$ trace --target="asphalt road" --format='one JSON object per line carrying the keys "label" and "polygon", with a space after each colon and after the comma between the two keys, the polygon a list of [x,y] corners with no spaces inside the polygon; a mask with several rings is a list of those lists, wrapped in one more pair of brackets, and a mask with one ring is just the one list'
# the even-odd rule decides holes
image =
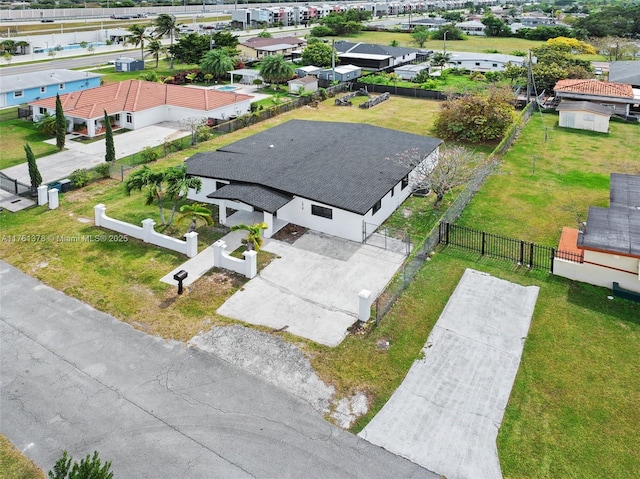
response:
{"label": "asphalt road", "polygon": [[0,431],[46,472],[66,449],[77,459],[97,450],[103,460],[111,460],[114,477],[149,478],[320,477],[324,478],[363,477],[434,478],[438,476],[328,423],[304,401],[206,352],[144,334],[113,318],[44,285],[0,260]]}
{"label": "asphalt road", "polygon": [[111,60],[124,56],[136,58],[140,59],[140,49],[135,50],[128,50],[115,53],[97,54],[87,56],[64,58],[43,61],[35,63],[19,64],[3,67],[0,71],[0,76],[20,74],[52,69],[75,69],[102,65],[106,65]]}

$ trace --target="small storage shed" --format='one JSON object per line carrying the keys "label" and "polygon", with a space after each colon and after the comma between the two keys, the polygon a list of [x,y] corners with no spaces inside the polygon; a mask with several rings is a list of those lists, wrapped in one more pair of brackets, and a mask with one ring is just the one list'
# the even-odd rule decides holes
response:
{"label": "small storage shed", "polygon": [[559,126],[562,127],[586,130],[607,133],[609,129],[609,121],[612,114],[612,108],[603,105],[586,101],[568,101],[564,100],[555,108],[559,113]]}
{"label": "small storage shed", "polygon": [[118,72],[135,71],[139,71],[144,70],[144,63],[142,60],[138,60],[131,58],[120,58],[115,60],[115,71]]}
{"label": "small storage shed", "polygon": [[394,73],[396,73],[402,80],[409,81],[413,80],[418,74],[424,70],[429,70],[429,65],[424,63],[422,64],[409,64],[405,65],[395,68]]}
{"label": "small storage shed", "polygon": [[289,93],[294,94],[300,94],[304,92],[314,92],[318,90],[318,79],[314,77],[309,75],[302,78],[298,78],[288,81]]}

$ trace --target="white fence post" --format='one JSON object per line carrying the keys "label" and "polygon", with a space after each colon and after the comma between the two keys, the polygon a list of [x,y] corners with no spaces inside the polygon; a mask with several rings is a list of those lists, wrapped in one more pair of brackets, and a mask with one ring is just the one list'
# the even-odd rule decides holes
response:
{"label": "white fence post", "polygon": [[147,243],[151,242],[151,237],[154,232],[154,229],[155,221],[149,218],[142,221],[143,229],[143,235],[142,240]]}
{"label": "white fence post", "polygon": [[214,266],[219,268],[222,267],[222,254],[226,248],[226,243],[222,240],[217,240],[213,245],[214,262]]}
{"label": "white fence post", "polygon": [[59,200],[58,196],[59,192],[58,189],[53,188],[48,190],[48,197],[49,209],[54,209],[58,208],[59,204]]}
{"label": "white fence post", "polygon": [[190,232],[185,234],[186,244],[186,255],[190,258],[195,257],[198,253],[198,232]]}
{"label": "white fence post", "polygon": [[363,289],[358,295],[359,299],[359,308],[358,319],[363,322],[365,322],[369,320],[371,312],[372,296],[371,292],[367,290]]}
{"label": "white fence post", "polygon": [[48,192],[47,194],[48,186],[46,185],[42,185],[37,188],[38,205],[41,206],[47,204],[48,200]]}
{"label": "white fence post", "polygon": [[252,250],[248,251],[242,252],[245,259],[245,276],[250,279],[256,276],[257,272],[257,252]]}
{"label": "white fence post", "polygon": [[106,206],[103,204],[99,204],[95,206],[94,207],[94,218],[95,226],[99,226],[98,227],[102,226],[102,219],[104,216],[106,212]]}

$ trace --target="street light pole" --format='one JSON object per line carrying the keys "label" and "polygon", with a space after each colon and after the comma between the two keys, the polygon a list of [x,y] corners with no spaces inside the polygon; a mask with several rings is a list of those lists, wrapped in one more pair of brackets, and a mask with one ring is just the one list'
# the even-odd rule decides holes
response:
{"label": "street light pole", "polygon": [[443,55],[446,56],[446,40],[448,31],[446,29],[444,32],[443,39],[444,37],[443,46]]}

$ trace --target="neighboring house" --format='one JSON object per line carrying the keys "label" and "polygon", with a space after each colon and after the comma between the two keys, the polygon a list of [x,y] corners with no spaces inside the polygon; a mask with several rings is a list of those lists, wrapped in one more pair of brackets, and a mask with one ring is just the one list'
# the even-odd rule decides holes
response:
{"label": "neighboring house", "polygon": [[608,82],[592,79],[568,79],[558,81],[554,88],[555,96],[561,100],[586,101],[599,104],[610,107],[615,114],[629,116],[631,105],[640,103],[640,90],[634,91],[631,85],[619,83]]}
{"label": "neighboring house", "polygon": [[[590,207],[584,231],[568,228],[563,229],[558,254],[554,261],[554,274],[603,287],[612,288],[614,282],[624,289],[640,293],[640,175],[611,174],[610,195],[610,208]],[[572,253],[571,257],[562,252]]]}
{"label": "neighboring house", "polygon": [[419,26],[425,27],[428,30],[436,30],[445,25],[452,23],[442,18],[420,18],[416,19],[412,19],[406,22],[403,20],[400,25],[401,30],[411,30]]}
{"label": "neighboring house", "polygon": [[293,79],[288,82],[289,89],[289,93],[294,94],[300,94],[305,93],[314,92],[318,90],[318,79],[312,76],[305,76],[305,77]]}
{"label": "neighboring house", "polygon": [[640,61],[616,61],[610,63],[608,81],[613,82],[622,83],[630,85],[634,88],[640,89]]}
{"label": "neighboring house", "polygon": [[341,64],[349,64],[357,66],[363,69],[377,71],[386,69],[391,67],[398,66],[416,61],[419,50],[411,48],[396,47],[374,44],[358,43],[354,43],[346,41],[337,41],[334,45]]}
{"label": "neighboring house", "polygon": [[525,66],[527,61],[526,57],[502,54],[480,53],[458,52],[449,52],[450,58],[447,65],[474,71],[484,72],[491,71],[504,71],[508,64],[519,66]]}
{"label": "neighboring house", "polygon": [[429,70],[430,67],[428,63],[424,63],[420,64],[410,64],[398,67],[394,71],[402,80],[409,81],[413,80],[416,76],[424,70],[430,71]]}
{"label": "neighboring house", "polygon": [[[190,118],[223,119],[249,113],[252,96],[225,92],[213,89],[196,88],[136,80],[135,79],[60,96],[69,131],[76,129],[86,130],[86,136],[93,137],[101,131],[104,112],[113,117],[115,126],[134,130],[165,121],[179,122]],[[55,97],[32,102],[33,118],[37,122],[47,111],[55,115]]]}
{"label": "neighboring house", "polygon": [[362,76],[362,70],[360,67],[353,65],[340,65],[333,68],[322,69],[312,74],[320,79],[330,81],[347,82],[358,78]]}
{"label": "neighboring house", "polygon": [[234,70],[229,72],[231,79],[231,84],[234,84],[234,79],[240,83],[249,85],[254,84],[254,80],[263,80],[258,69],[252,69],[242,68],[244,69]]}
{"label": "neighboring house", "polygon": [[411,183],[415,174],[411,168],[393,160],[394,156],[416,149],[426,161],[436,164],[439,146],[442,140],[364,124],[294,120],[279,125],[213,151],[197,153],[185,161],[188,175],[198,177],[202,180],[201,192],[189,191],[188,199],[219,205],[220,223],[226,224],[226,209],[263,212],[263,217],[268,226],[264,236],[269,237],[287,222],[354,241],[360,242],[396,210],[411,193]]}
{"label": "neighboring house", "polygon": [[89,72],[58,69],[53,69],[13,75],[3,76],[0,85],[0,107],[5,107],[17,105],[41,99],[53,97],[67,93],[99,87],[101,75]]}
{"label": "neighboring house", "polygon": [[568,101],[564,100],[555,108],[559,113],[559,126],[563,127],[608,133],[609,128],[609,121],[613,110],[609,107],[586,101]]}
{"label": "neighboring house", "polygon": [[476,20],[471,20],[469,21],[461,22],[454,25],[464,33],[468,35],[485,35],[484,30],[486,28],[484,24],[480,21]]}
{"label": "neighboring house", "polygon": [[286,58],[291,58],[294,52],[301,48],[305,44],[304,40],[296,37],[289,36],[285,37],[277,37],[271,38],[253,37],[239,44],[236,48],[241,52],[240,55],[243,60],[250,61],[258,60],[270,55],[282,55]]}
{"label": "neighboring house", "polygon": [[300,78],[304,77],[308,75],[316,75],[320,70],[321,72],[322,68],[314,66],[308,65],[310,66],[305,66],[296,68],[295,70],[295,74]]}

